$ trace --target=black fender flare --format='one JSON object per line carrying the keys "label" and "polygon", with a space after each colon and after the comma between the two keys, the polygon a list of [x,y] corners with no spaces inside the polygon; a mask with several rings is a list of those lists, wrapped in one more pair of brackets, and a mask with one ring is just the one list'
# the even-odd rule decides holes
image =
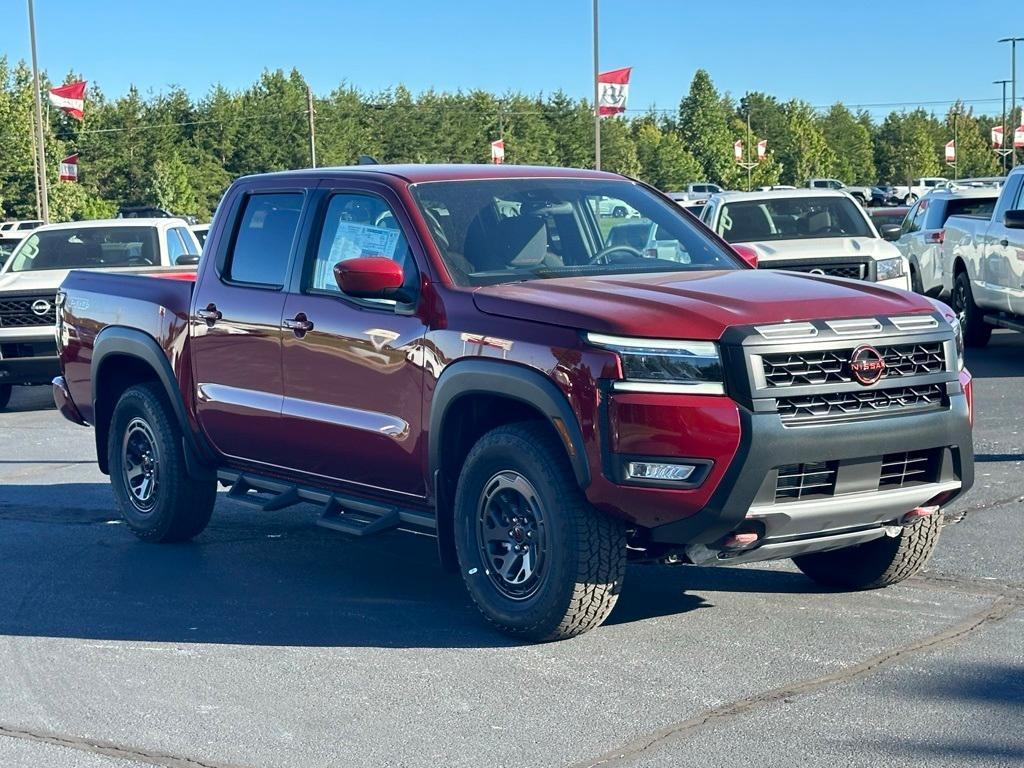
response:
{"label": "black fender flare", "polygon": [[[205,477],[210,473],[202,457],[211,455],[200,444],[190,425],[184,401],[170,362],[157,341],[151,336],[141,330],[119,326],[108,326],[100,331],[94,343],[90,372],[94,414],[98,415],[97,403],[98,399],[97,384],[105,362],[112,356],[129,357],[139,360],[152,370],[163,389],[183,436],[185,458],[190,474]],[[96,423],[97,456],[102,470],[106,472],[105,439],[107,428]]]}
{"label": "black fender flare", "polygon": [[565,447],[577,481],[584,490],[590,483],[590,472],[587,460],[582,432],[577,418],[564,394],[550,378],[538,370],[515,363],[490,359],[469,359],[455,362],[445,368],[436,385],[430,406],[428,437],[428,464],[431,478],[442,468],[441,448],[444,422],[451,408],[461,397],[477,393],[496,395],[519,401],[534,408],[546,417],[567,445]]}

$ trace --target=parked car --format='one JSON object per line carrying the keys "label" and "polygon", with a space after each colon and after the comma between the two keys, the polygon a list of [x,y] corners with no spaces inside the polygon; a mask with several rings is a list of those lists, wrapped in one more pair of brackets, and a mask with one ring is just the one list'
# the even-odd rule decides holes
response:
{"label": "parked car", "polygon": [[[369,165],[267,174],[237,180],[221,202],[198,273],[178,278],[71,272],[61,290],[57,333],[63,374],[54,383],[54,398],[67,419],[95,428],[97,453],[128,526],[145,541],[180,541],[199,535],[211,517],[218,480],[231,488],[227,496],[271,512],[304,501],[321,505],[320,524],[356,537],[405,527],[436,535],[443,564],[458,569],[474,602],[493,625],[520,638],[552,641],[599,626],[615,605],[628,561],[720,565],[790,557],[813,579],[836,588],[877,588],[904,579],[924,565],[940,534],[940,508],[972,485],[971,381],[958,353],[956,320],[950,308],[915,294],[831,278],[753,270],[729,246],[659,194],[615,174],[536,167]],[[618,200],[660,231],[655,255],[607,239],[593,200]],[[670,240],[678,258],[662,259],[659,247]],[[506,216],[498,208],[519,201],[519,214]],[[924,361],[906,352],[926,348]]]}
{"label": "parked car", "polygon": [[194,224],[189,226],[201,247],[204,245],[209,231],[210,225],[208,222],[203,224]]}
{"label": "parked car", "polygon": [[[704,209],[702,220],[717,234],[732,244],[743,244],[757,254],[760,268],[794,270],[808,273],[865,280],[903,289],[909,288],[908,264],[892,243],[883,240],[862,207],[844,191],[803,189],[799,190],[724,194],[713,196]],[[890,224],[890,236],[898,231],[898,226]]]}
{"label": "parked car", "polygon": [[945,237],[945,225],[948,218],[955,215],[990,217],[995,206],[999,191],[993,188],[968,188],[956,191],[941,189],[929,193],[916,202],[904,219],[896,245],[909,262],[912,290],[930,295],[940,295],[943,285],[943,266],[941,247]]}
{"label": "parked car", "polygon": [[52,224],[36,228],[19,242],[0,270],[0,408],[5,407],[11,395],[11,386],[48,384],[59,372],[54,337],[55,299],[59,286],[72,267],[119,271],[173,265],[178,261],[196,263],[200,247],[181,219],[115,219]]}
{"label": "parked car", "polygon": [[910,186],[902,185],[895,185],[893,188],[896,199],[905,205],[911,205],[921,197],[935,189],[942,188],[948,183],[948,179],[944,177],[925,177],[913,180]]}
{"label": "parked car", "polygon": [[870,205],[874,207],[889,206],[901,206],[903,202],[898,193],[898,190],[893,185],[878,185],[871,188],[871,194]]}
{"label": "parked car", "polygon": [[719,185],[705,182],[700,182],[696,183],[691,183],[686,186],[685,190],[665,193],[672,199],[678,202],[695,201],[705,201],[710,195],[720,193],[724,191]]}
{"label": "parked car", "polygon": [[[910,209],[908,206],[899,206],[895,207],[870,208],[867,212],[876,229],[881,230],[882,226],[895,224],[900,227]],[[900,230],[896,230],[889,228],[887,230],[893,238],[897,237]]]}
{"label": "parked car", "polygon": [[849,186],[837,179],[811,179],[804,183],[807,188],[816,190],[827,189],[844,191],[851,195],[856,201],[865,206],[871,202],[872,196],[872,188],[865,186]]}
{"label": "parked car", "polygon": [[[623,201],[605,196],[595,199],[592,204],[599,217],[628,218],[639,216],[638,212]],[[518,208],[506,206],[505,214],[518,215]]]}
{"label": "parked car", "polygon": [[22,220],[20,221],[11,221],[0,223],[0,236],[16,235],[22,235],[40,226],[44,223],[39,220]]}
{"label": "parked car", "polygon": [[945,234],[941,249],[943,289],[951,294],[951,305],[958,314],[968,345],[980,346],[987,344],[994,327],[1005,327],[1024,332],[1024,198],[1024,167],[1018,167],[1008,175],[990,215],[977,211],[972,216],[966,213],[950,216],[945,222]]}

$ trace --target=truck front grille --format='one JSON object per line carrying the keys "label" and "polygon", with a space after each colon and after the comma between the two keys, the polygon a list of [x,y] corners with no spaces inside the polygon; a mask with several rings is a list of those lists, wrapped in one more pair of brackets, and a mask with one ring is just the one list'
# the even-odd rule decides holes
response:
{"label": "truck front grille", "polygon": [[775,503],[789,503],[841,496],[846,493],[896,490],[918,484],[937,483],[940,478],[942,458],[943,447],[923,450],[889,454],[881,456],[823,462],[784,465],[776,468]]}
{"label": "truck front grille", "polygon": [[[761,359],[767,387],[774,388],[850,383],[855,380],[850,369],[850,361],[856,347],[829,350],[765,354]],[[882,378],[886,379],[943,372],[946,368],[945,349],[941,341],[919,344],[881,345],[876,347],[885,360],[885,369]]]}
{"label": "truck front grille", "polygon": [[778,269],[836,277],[864,280],[870,278],[868,264],[864,262],[841,262],[825,263],[795,264],[775,263],[765,263],[766,268]]}
{"label": "truck front grille", "polygon": [[54,325],[56,321],[55,295],[51,294],[13,297],[0,299],[0,328],[23,327]]}
{"label": "truck front grille", "polygon": [[793,397],[780,397],[777,402],[780,416],[784,424],[795,424],[845,420],[917,410],[942,407],[943,403],[944,387],[939,384],[886,389],[851,391]]}

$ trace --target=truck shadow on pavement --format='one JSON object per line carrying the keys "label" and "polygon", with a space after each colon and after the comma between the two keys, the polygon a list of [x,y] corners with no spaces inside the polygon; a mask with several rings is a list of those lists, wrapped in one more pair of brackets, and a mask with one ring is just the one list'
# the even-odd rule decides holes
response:
{"label": "truck shadow on pavement", "polygon": [[990,378],[1011,378],[1024,376],[1024,334],[1007,331],[994,332],[989,344],[982,348],[968,348],[965,357],[965,364],[975,378],[981,379]]}
{"label": "truck shadow on pavement", "polygon": [[[0,634],[130,641],[317,646],[434,647],[502,647],[520,644],[488,628],[472,605],[458,576],[441,571],[432,537],[396,532],[356,541],[313,526],[316,512],[300,508],[289,513],[261,513],[221,498],[209,528],[190,544],[158,545],[139,542],[119,520],[109,488],[97,482],[47,485],[5,485],[0,491],[0,615]],[[769,570],[638,566],[629,568],[623,594],[607,624],[626,624],[713,607],[699,592],[819,592],[809,581],[798,574]]]}

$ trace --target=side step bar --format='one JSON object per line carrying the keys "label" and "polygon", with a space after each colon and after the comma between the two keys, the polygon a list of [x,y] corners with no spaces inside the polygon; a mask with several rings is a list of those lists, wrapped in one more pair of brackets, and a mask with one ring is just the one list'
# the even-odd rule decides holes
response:
{"label": "side step bar", "polygon": [[263,511],[277,511],[303,502],[322,505],[322,513],[316,524],[356,537],[366,536],[405,526],[432,531],[436,531],[436,517],[427,513],[384,503],[374,502],[329,491],[301,486],[251,473],[228,470],[220,470],[217,479],[229,486],[228,498],[256,507]]}
{"label": "side step bar", "polygon": [[1005,315],[1000,314],[998,315],[985,315],[983,319],[987,324],[1019,332],[1024,332],[1024,320]]}

